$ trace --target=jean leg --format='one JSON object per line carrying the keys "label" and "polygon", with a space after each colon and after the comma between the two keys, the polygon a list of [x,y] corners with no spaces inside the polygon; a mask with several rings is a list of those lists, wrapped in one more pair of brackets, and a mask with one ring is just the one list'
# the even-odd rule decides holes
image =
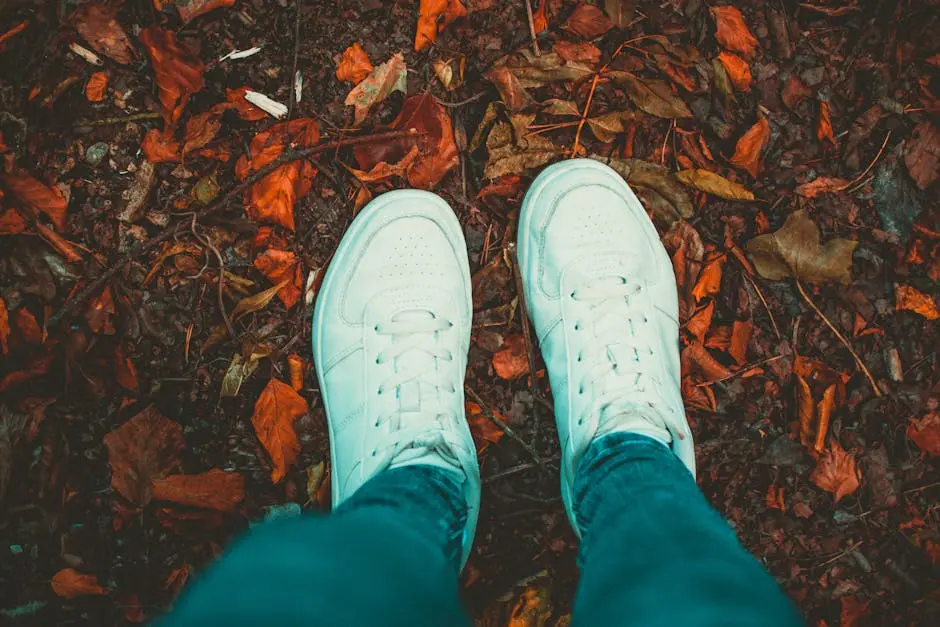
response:
{"label": "jean leg", "polygon": [[579,558],[583,573],[575,602],[573,624],[579,627],[608,627],[615,624],[642,627],[753,627],[790,627],[803,624],[791,603],[763,567],[741,546],[733,530],[707,502],[687,469],[665,445],[647,436],[618,432],[596,440],[580,462],[575,482],[575,509],[583,536]]}
{"label": "jean leg", "polygon": [[400,627],[429,627],[470,625],[458,599],[458,575],[462,536],[467,508],[462,492],[462,477],[452,472],[428,466],[409,466],[385,471],[366,483],[331,515],[312,515],[263,525],[242,539],[182,596],[174,612],[162,622],[167,627],[187,627],[260,625],[338,627],[373,627],[377,625]]}

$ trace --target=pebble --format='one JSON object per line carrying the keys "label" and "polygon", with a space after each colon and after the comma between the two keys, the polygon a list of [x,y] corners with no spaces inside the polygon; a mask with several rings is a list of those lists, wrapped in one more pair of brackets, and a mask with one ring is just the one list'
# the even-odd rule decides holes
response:
{"label": "pebble", "polygon": [[89,147],[86,151],[85,156],[85,160],[90,166],[97,167],[107,155],[109,151],[109,145],[105,142],[98,142]]}

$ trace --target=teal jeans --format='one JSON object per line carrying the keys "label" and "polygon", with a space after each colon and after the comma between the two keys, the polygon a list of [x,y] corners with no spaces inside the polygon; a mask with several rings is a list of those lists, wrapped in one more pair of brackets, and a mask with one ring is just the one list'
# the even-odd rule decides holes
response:
{"label": "teal jeans", "polygon": [[[162,623],[168,627],[188,627],[262,625],[336,627],[450,627],[470,624],[457,595],[460,541],[466,510],[457,475],[433,467],[411,466],[387,471],[372,479],[331,515],[303,517],[262,526],[240,541],[182,596],[175,611]],[[741,547],[732,529],[706,501],[689,472],[666,446],[643,435],[611,434],[594,442],[580,464],[575,485],[576,508],[582,536],[579,559],[582,572],[571,624],[582,627],[755,627],[792,627],[803,624],[792,605],[763,567]]]}

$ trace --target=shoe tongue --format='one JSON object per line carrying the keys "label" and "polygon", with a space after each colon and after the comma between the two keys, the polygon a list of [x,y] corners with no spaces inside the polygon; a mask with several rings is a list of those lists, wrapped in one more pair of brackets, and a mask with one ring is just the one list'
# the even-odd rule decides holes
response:
{"label": "shoe tongue", "polygon": [[[432,385],[416,380],[403,383],[398,390],[399,410],[404,414],[422,412],[422,400],[426,401],[431,397],[436,398],[436,393]],[[418,350],[408,351],[397,358],[400,367],[422,371],[434,369],[434,357]],[[396,322],[423,322],[433,319],[434,315],[429,311],[421,309],[410,309],[397,312],[391,319]]]}
{"label": "shoe tongue", "polygon": [[403,450],[391,461],[390,468],[417,464],[427,465],[450,470],[456,469],[463,472],[462,466],[441,432],[430,432],[422,436],[418,436],[410,447]]}

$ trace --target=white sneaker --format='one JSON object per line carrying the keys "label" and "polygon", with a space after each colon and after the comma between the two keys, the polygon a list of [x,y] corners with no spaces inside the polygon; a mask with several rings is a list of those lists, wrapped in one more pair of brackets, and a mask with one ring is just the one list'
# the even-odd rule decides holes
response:
{"label": "white sneaker", "polygon": [[439,196],[423,191],[405,190],[389,192],[370,202],[352,222],[329,265],[316,302],[313,321],[313,352],[320,388],[328,419],[332,465],[332,499],[334,508],[351,496],[361,485],[384,469],[412,465],[431,465],[463,474],[469,514],[464,534],[463,564],[470,552],[479,509],[480,479],[475,447],[465,418],[463,385],[470,339],[472,307],[468,256],[462,230],[450,207]]}
{"label": "white sneaker", "polygon": [[573,527],[580,532],[572,507],[573,482],[578,463],[593,439],[615,432],[633,432],[651,436],[669,445],[694,475],[694,449],[680,391],[677,290],[670,260],[639,200],[617,172],[594,160],[576,159],[546,168],[534,181],[523,202],[518,226],[518,259],[529,313],[537,333],[553,393],[556,418],[562,449],[562,496]]}

